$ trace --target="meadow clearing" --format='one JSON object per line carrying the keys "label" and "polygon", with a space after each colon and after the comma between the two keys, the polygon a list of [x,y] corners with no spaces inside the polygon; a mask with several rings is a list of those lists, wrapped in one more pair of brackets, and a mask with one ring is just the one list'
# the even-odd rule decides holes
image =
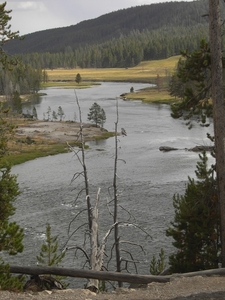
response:
{"label": "meadow clearing", "polygon": [[[60,69],[46,70],[48,75],[48,82],[43,85],[44,87],[51,86],[61,86],[64,88],[87,88],[92,85],[102,81],[136,82],[158,84],[159,88],[154,89],[150,88],[142,90],[137,93],[132,93],[126,94],[126,97],[130,99],[137,99],[148,102],[167,102],[175,99],[169,95],[167,88],[171,77],[174,71],[180,56],[174,56],[169,58],[161,60],[144,61],[132,68],[109,68],[99,69],[91,68],[83,69],[79,68],[73,69]],[[81,75],[82,80],[79,84],[75,82],[75,78],[78,73]]]}

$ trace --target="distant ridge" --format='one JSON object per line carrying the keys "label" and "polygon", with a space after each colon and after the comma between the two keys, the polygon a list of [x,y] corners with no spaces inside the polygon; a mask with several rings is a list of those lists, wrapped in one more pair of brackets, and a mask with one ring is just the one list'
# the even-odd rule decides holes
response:
{"label": "distant ridge", "polygon": [[201,16],[207,14],[208,8],[208,0],[200,0],[191,2],[170,2],[155,4],[132,7],[103,15],[97,18],[81,22],[76,25],[72,25],[67,27],[51,29],[28,34],[23,41],[18,40],[12,41],[7,44],[4,48],[11,54],[22,54],[36,52],[40,53],[45,52],[55,53],[65,51],[69,48],[73,50],[90,45],[101,44],[115,39],[119,39],[130,34],[137,35],[146,31],[155,33],[162,30],[170,35],[176,36],[176,32],[178,32],[180,28],[191,29],[194,35],[195,29],[203,28],[207,28],[208,19]]}

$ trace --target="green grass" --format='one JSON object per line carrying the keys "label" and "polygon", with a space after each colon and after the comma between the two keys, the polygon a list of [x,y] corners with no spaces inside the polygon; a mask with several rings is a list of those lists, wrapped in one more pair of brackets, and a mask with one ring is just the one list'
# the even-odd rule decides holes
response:
{"label": "green grass", "polygon": [[68,152],[68,148],[67,148],[66,144],[56,144],[52,145],[49,145],[43,148],[40,147],[39,149],[32,149],[30,152],[27,148],[27,152],[24,152],[12,153],[5,157],[0,162],[1,165],[4,161],[6,161],[11,165],[15,165],[23,163],[37,158],[44,157],[51,155],[54,155]]}
{"label": "green grass", "polygon": [[147,103],[162,103],[169,104],[169,103],[177,101],[175,98],[170,96],[167,90],[159,90],[159,91],[155,88],[146,88],[137,92],[125,94],[126,99],[133,100],[140,100]]}
{"label": "green grass", "polygon": [[93,139],[96,140],[100,140],[107,139],[116,135],[115,134],[114,132],[105,132],[100,136],[94,136]]}

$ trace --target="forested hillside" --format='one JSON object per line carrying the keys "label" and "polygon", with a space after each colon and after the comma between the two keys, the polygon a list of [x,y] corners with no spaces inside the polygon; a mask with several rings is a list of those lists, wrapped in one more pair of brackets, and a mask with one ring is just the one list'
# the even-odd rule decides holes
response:
{"label": "forested hillside", "polygon": [[208,18],[202,16],[207,14],[208,6],[208,0],[200,0],[191,2],[171,2],[139,6],[121,10],[104,15],[98,18],[82,22],[76,25],[37,32],[27,35],[23,41],[16,40],[7,44],[6,50],[11,54],[21,54],[24,62],[32,64],[33,67],[40,68],[73,68],[77,66],[83,67],[128,67],[136,65],[143,60],[160,59],[179,54],[181,49],[187,49],[192,50],[198,47],[200,39],[208,37]]}

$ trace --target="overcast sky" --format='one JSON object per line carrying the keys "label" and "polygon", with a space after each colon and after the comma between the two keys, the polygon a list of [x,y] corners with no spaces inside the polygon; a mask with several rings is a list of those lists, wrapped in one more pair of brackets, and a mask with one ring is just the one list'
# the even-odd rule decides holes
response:
{"label": "overcast sky", "polygon": [[[113,11],[134,6],[163,2],[170,2],[165,0],[37,0],[31,1],[7,0],[6,10],[12,9],[12,13],[9,15],[13,18],[10,22],[12,31],[19,31],[21,35],[47,29],[74,25],[84,20],[92,19]],[[193,0],[185,0],[189,2]],[[2,4],[5,1],[1,1]]]}

